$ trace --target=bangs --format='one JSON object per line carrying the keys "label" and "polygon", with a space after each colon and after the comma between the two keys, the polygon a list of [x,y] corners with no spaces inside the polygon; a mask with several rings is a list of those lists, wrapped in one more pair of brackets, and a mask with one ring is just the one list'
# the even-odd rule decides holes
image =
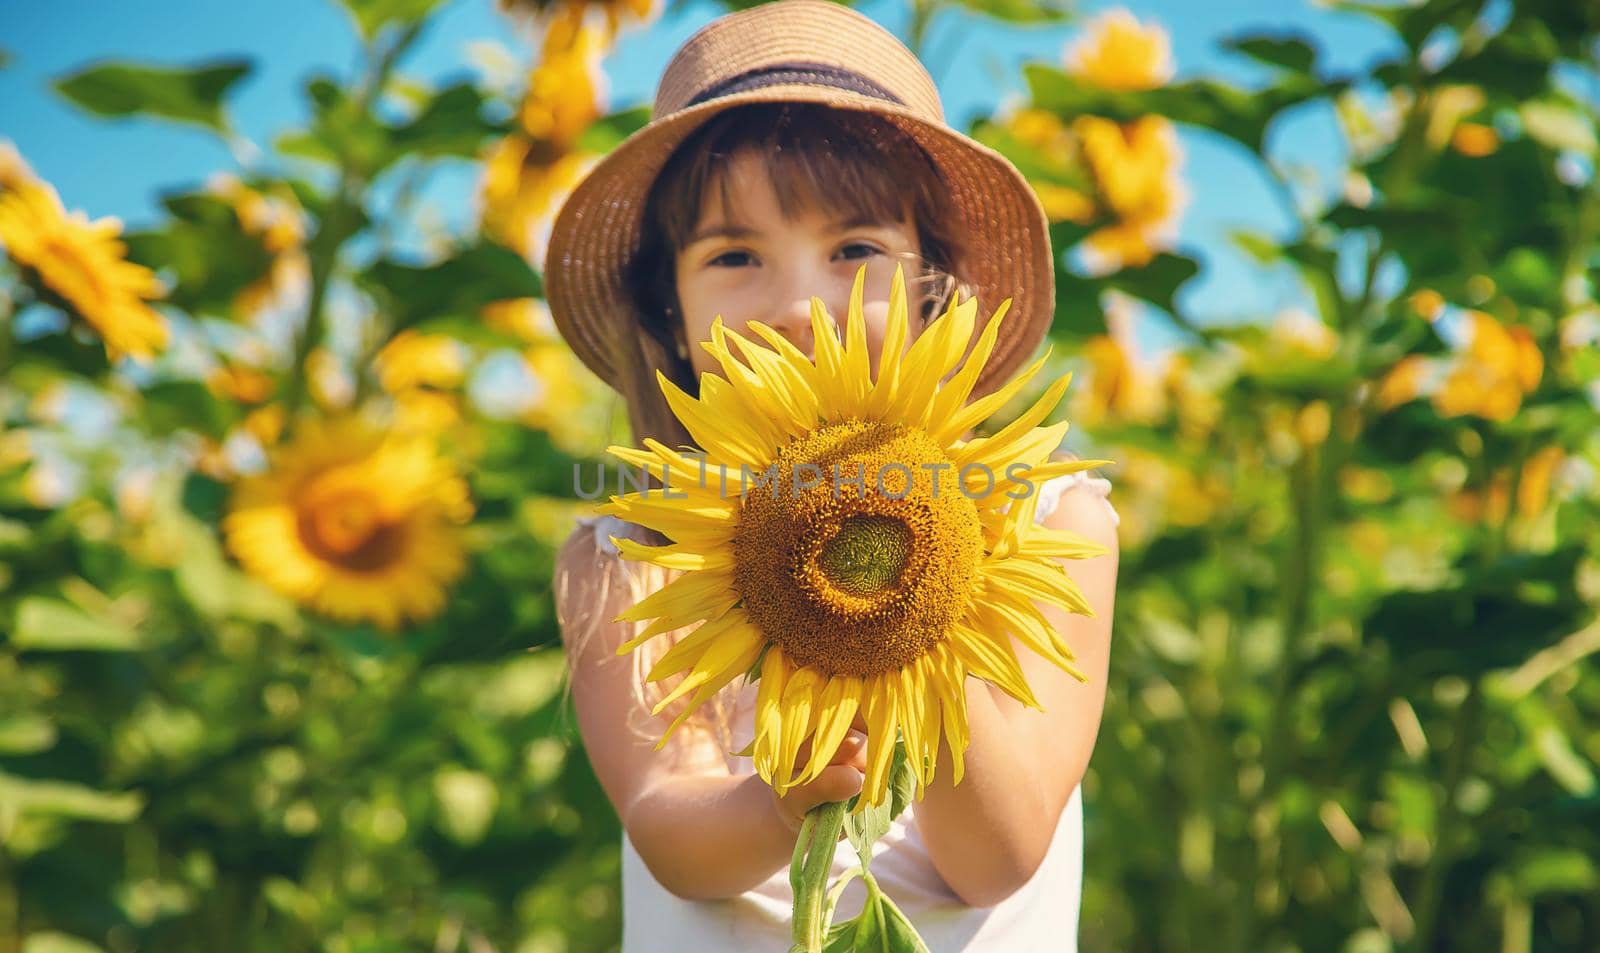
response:
{"label": "bangs", "polygon": [[727,164],[733,156],[750,150],[758,159],[786,218],[793,219],[807,209],[817,209],[839,219],[866,213],[873,221],[884,224],[929,218],[941,179],[923,149],[903,131],[877,115],[833,109],[819,104],[754,104],[720,113],[681,145],[658,180],[660,202],[658,224],[672,249],[683,249],[697,223],[709,190],[713,190],[725,217],[733,213]]}

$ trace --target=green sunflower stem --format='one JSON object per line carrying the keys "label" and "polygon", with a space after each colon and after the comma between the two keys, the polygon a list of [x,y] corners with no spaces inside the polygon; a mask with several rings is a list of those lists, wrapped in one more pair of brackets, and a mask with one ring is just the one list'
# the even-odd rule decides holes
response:
{"label": "green sunflower stem", "polygon": [[825,905],[828,881],[836,848],[844,822],[846,802],[832,802],[819,805],[807,813],[792,862],[790,876],[795,898],[791,953],[821,953],[828,929]]}

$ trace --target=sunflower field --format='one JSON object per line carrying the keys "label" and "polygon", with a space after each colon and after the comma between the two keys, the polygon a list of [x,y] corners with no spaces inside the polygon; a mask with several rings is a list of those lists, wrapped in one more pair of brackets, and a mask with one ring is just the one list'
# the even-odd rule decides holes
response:
{"label": "sunflower field", "polygon": [[[85,118],[157,120],[215,136],[237,160],[201,183],[160,183],[161,219],[138,231],[60,195],[0,121],[0,953],[239,951],[584,953],[619,948],[619,824],[586,759],[571,710],[550,584],[556,549],[595,503],[576,494],[573,469],[615,471],[604,448],[631,441],[622,404],[555,335],[538,270],[551,217],[591,164],[649,118],[647,104],[608,105],[603,72],[620,36],[661,23],[662,0],[499,0],[524,40],[509,82],[420,83],[407,59],[449,4],[431,0],[337,1],[364,53],[359,76],[305,78],[306,123],[266,144],[243,143],[229,108],[252,63],[90,62],[51,83]],[[1081,942],[1086,951],[1600,950],[1600,144],[1600,5],[1561,0],[1324,3],[1373,21],[1399,52],[1352,73],[1328,65],[1316,39],[1263,26],[1227,41],[1269,79],[1253,89],[1177,71],[1167,27],[1136,8],[1083,12],[1050,0],[908,0],[901,38],[925,55],[931,25],[959,16],[1073,35],[1057,57],[1015,66],[1024,92],[962,129],[1015,161],[1044,202],[1058,259],[1053,371],[1076,373],[1060,409],[1077,452],[1107,459],[1123,536],[1107,709],[1084,787],[1086,846]],[[1178,237],[1185,207],[1213,183],[1186,178],[1182,132],[1243,155],[1292,224],[1284,233],[1232,232],[1254,282],[1293,286],[1302,304],[1225,322],[1196,318],[1180,293],[1204,264]],[[1334,114],[1349,162],[1331,188],[1273,159],[1269,140],[1288,118],[1319,108]],[[467,228],[425,216],[417,196],[437,168],[471,169],[477,205]]]}

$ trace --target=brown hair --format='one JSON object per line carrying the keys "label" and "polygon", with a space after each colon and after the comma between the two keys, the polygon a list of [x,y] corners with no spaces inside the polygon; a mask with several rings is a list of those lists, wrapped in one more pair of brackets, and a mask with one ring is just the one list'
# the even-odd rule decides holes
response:
{"label": "brown hair", "polygon": [[[611,343],[620,393],[626,404],[634,442],[652,438],[672,447],[694,447],[692,439],[671,411],[655,379],[657,369],[688,394],[698,395],[698,381],[689,360],[676,354],[676,323],[681,313],[675,285],[676,259],[698,222],[707,189],[716,187],[725,212],[731,205],[726,169],[728,160],[747,148],[759,156],[785,216],[812,207],[839,216],[865,211],[880,221],[902,221],[909,212],[916,229],[923,259],[932,267],[959,275],[962,253],[945,200],[949,188],[929,156],[909,134],[883,115],[810,103],[753,103],[727,109],[706,122],[678,146],[652,184],[643,215],[640,243],[624,269],[624,282],[633,301],[638,327],[618,327]],[[615,560],[605,583],[625,585],[637,599],[680,575],[648,564]],[[644,696],[644,677],[661,653],[686,632],[681,630],[659,636],[632,653],[644,710],[653,706]],[[727,742],[728,698],[717,697],[710,717],[686,720]],[[672,540],[645,527],[631,526],[629,536],[660,546]],[[663,695],[678,679],[662,684]]]}

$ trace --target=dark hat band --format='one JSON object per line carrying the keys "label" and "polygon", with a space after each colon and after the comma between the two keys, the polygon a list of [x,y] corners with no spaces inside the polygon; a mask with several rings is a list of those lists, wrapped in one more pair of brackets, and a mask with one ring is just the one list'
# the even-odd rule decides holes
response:
{"label": "dark hat band", "polygon": [[901,105],[906,105],[902,99],[863,76],[851,70],[825,64],[802,62],[772,64],[738,74],[700,92],[687,103],[685,109],[715,98],[778,85],[803,84],[829,87],[857,93]]}

